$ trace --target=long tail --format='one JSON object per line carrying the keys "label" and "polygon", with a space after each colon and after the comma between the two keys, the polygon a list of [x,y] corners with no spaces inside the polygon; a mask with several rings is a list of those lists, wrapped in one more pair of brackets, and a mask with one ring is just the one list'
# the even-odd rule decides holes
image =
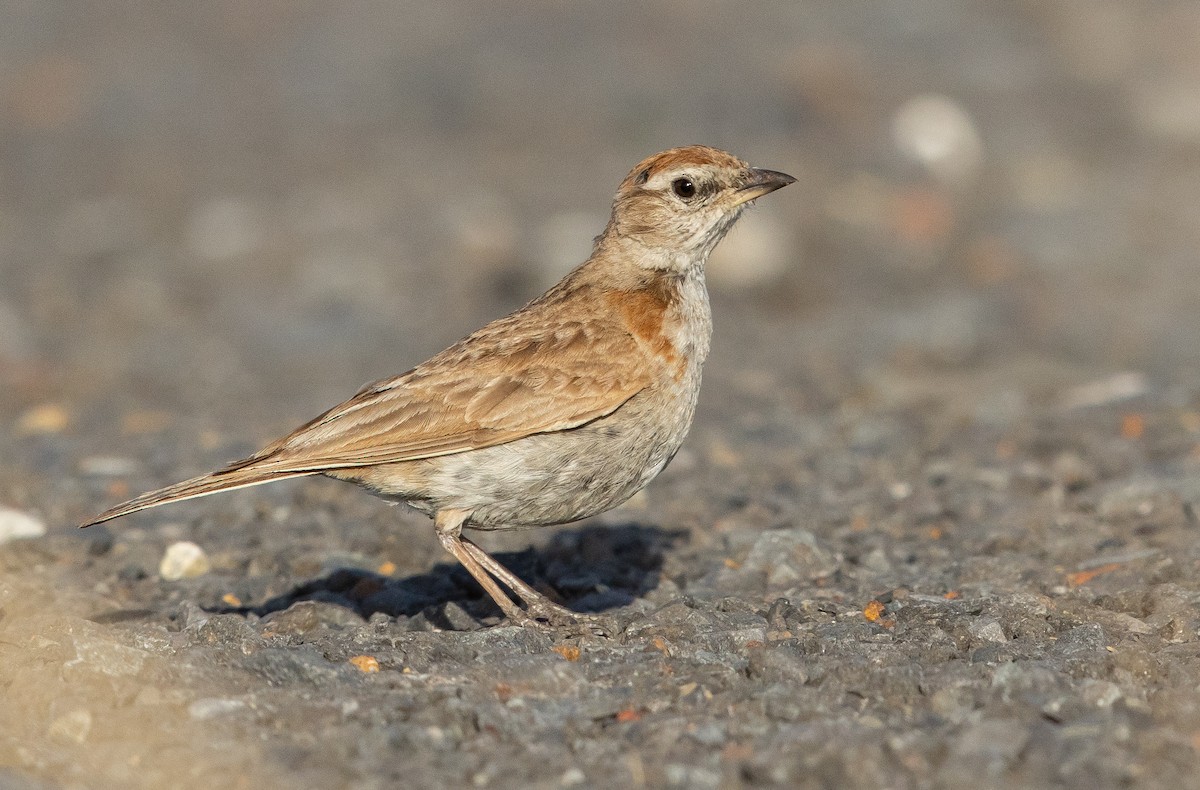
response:
{"label": "long tail", "polygon": [[143,494],[113,507],[83,523],[80,527],[86,527],[156,506],[199,497],[214,493],[248,487],[285,479],[315,474],[315,471],[267,471],[250,467],[241,469],[234,467],[211,473]]}

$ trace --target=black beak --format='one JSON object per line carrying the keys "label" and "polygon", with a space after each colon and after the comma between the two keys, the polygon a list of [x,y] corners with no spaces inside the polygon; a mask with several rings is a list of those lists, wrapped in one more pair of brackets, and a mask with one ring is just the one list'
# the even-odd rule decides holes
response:
{"label": "black beak", "polygon": [[737,189],[735,193],[735,206],[755,199],[795,182],[795,178],[785,173],[764,169],[752,168],[748,170],[746,183]]}

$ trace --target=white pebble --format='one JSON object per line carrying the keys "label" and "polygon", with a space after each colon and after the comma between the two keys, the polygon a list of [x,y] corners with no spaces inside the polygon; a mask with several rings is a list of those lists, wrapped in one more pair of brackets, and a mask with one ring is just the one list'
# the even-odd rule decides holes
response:
{"label": "white pebble", "polygon": [[982,162],[983,146],[981,137],[972,118],[960,105],[945,96],[929,94],[912,98],[895,113],[892,123],[893,140],[900,150],[925,166],[936,177],[951,184],[969,181],[976,175]]}
{"label": "white pebble", "polygon": [[173,581],[200,576],[208,572],[211,567],[208,557],[202,548],[190,541],[179,541],[168,547],[160,563],[159,572],[163,580]]}
{"label": "white pebble", "polygon": [[47,530],[46,526],[43,522],[31,515],[11,508],[0,507],[0,545],[18,539],[29,539],[44,536]]}
{"label": "white pebble", "polygon": [[1150,384],[1145,374],[1137,371],[1128,371],[1113,374],[1107,377],[1076,386],[1066,391],[1060,399],[1064,408],[1071,409],[1102,406],[1139,397],[1149,392]]}

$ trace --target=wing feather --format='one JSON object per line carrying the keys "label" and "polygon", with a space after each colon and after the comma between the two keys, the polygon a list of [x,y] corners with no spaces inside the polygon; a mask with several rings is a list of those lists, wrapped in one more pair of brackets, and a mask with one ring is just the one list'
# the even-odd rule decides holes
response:
{"label": "wing feather", "polygon": [[552,315],[578,315],[560,301],[550,310],[539,302],[487,326],[403,375],[370,384],[352,397],[252,457],[228,467],[229,471],[251,467],[276,474],[367,466],[428,458],[501,444],[534,434],[575,428],[610,413],[652,383],[641,346],[618,321],[554,321]]}

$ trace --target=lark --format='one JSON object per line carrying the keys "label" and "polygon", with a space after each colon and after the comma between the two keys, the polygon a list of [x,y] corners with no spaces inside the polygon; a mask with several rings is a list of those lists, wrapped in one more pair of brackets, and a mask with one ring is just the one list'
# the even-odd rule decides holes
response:
{"label": "lark", "polygon": [[404,502],[432,517],[441,545],[473,576],[509,619],[522,624],[565,625],[588,620],[540,594],[462,534],[464,529],[499,530],[564,524],[598,514],[624,502],[661,472],[680,448],[693,419],[713,327],[704,269],[710,254],[752,201],[796,181],[782,172],[756,168],[726,152],[696,144],[664,151],[639,162],[617,188],[608,225],[595,240],[592,255],[551,289],[522,308],[487,325],[405,373],[376,382],[254,454],[211,473],[138,496],[90,519],[84,527],[164,504],[289,478],[322,475],[356,484],[385,499]]}

